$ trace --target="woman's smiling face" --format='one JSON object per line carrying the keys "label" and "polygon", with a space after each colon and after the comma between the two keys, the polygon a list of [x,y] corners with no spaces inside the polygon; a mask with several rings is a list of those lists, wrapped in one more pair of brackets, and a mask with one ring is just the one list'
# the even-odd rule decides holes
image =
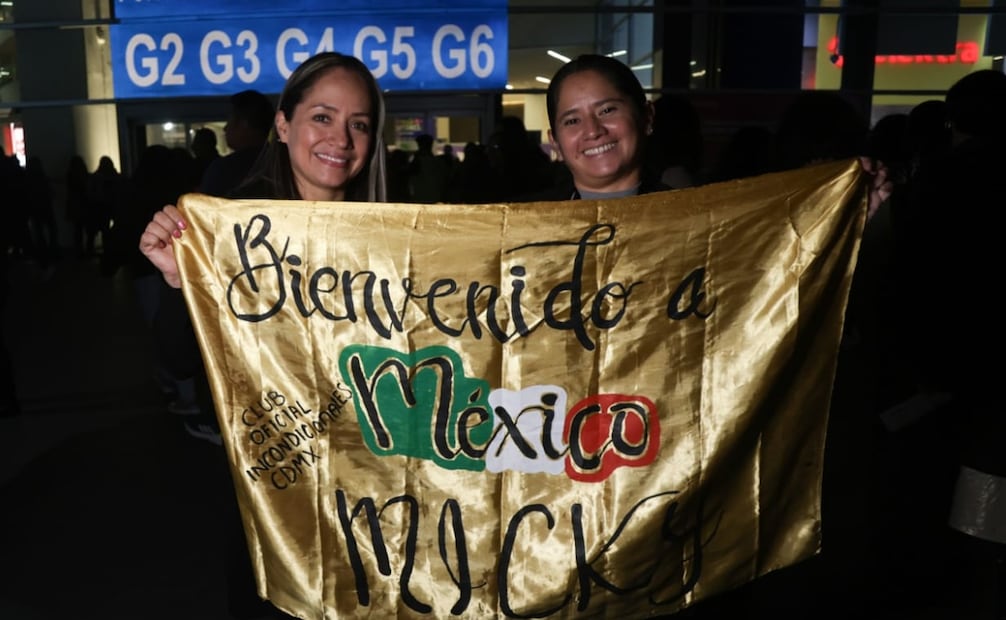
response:
{"label": "woman's smiling face", "polygon": [[614,192],[633,188],[640,183],[643,154],[642,124],[649,121],[637,117],[630,99],[614,87],[604,76],[593,70],[585,70],[570,75],[562,82],[557,100],[554,129],[549,132],[550,140],[571,172],[576,186],[580,191]]}
{"label": "woman's smiling face", "polygon": [[302,199],[316,201],[338,201],[344,199],[347,184],[361,172],[370,158],[373,140],[372,133],[371,102],[367,85],[362,77],[344,68],[338,67],[325,72],[305,93],[301,101],[296,106],[290,119],[286,119],[281,110],[276,117],[276,126],[279,139],[287,144],[291,166],[297,189]]}

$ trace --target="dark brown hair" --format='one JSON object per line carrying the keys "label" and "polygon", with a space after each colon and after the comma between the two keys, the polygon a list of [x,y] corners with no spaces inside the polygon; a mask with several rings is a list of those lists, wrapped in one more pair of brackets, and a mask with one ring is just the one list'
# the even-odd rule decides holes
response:
{"label": "dark brown hair", "polygon": [[548,86],[546,96],[547,112],[550,126],[554,133],[559,94],[563,82],[572,75],[585,71],[593,71],[604,77],[617,91],[628,98],[632,106],[633,113],[642,132],[645,126],[647,101],[644,89],[630,68],[619,60],[607,56],[592,54],[587,54],[579,56],[562,66],[554,75]]}
{"label": "dark brown hair", "polygon": [[[295,108],[302,100],[305,94],[325,73],[338,68],[345,69],[362,77],[368,88],[371,104],[371,151],[366,165],[357,176],[348,182],[345,192],[345,201],[384,202],[386,197],[385,147],[383,142],[384,114],[383,98],[376,81],[367,67],[357,58],[336,52],[323,52],[309,58],[296,68],[287,80],[278,102],[278,109],[289,122],[293,117]],[[264,180],[272,186],[278,199],[301,199],[295,183],[287,145],[275,138],[275,129],[261,155],[251,176],[251,184],[258,179]]]}

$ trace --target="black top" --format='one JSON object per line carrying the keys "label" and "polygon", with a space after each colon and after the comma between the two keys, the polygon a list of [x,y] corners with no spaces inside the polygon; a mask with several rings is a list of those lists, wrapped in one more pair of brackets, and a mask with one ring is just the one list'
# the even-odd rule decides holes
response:
{"label": "black top", "polygon": [[[513,200],[513,202],[531,202],[577,200],[582,198],[579,192],[575,187],[571,180],[558,184],[546,190],[521,196]],[[674,189],[673,188],[652,177],[644,175],[637,195],[652,193]]]}
{"label": "black top", "polygon": [[240,185],[228,192],[226,197],[232,199],[277,199],[277,193],[272,183],[262,178],[256,178]]}
{"label": "black top", "polygon": [[231,191],[243,182],[255,163],[261,151],[261,147],[253,147],[236,151],[226,156],[215,159],[206,169],[199,189],[200,193],[221,197],[228,197]]}

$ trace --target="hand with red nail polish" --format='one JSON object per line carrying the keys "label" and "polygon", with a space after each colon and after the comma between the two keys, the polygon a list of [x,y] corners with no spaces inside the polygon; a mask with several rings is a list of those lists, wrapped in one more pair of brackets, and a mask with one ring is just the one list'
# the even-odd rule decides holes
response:
{"label": "hand with red nail polish", "polygon": [[181,283],[172,245],[173,239],[180,238],[188,226],[175,205],[167,205],[156,213],[141,235],[139,249],[161,272],[166,282],[174,288],[181,288]]}

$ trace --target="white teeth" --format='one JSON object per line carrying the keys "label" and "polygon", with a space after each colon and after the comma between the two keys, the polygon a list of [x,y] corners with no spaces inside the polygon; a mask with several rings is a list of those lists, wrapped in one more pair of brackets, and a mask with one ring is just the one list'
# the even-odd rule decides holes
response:
{"label": "white teeth", "polygon": [[348,160],[344,158],[340,158],[336,157],[326,154],[320,153],[315,154],[320,159],[334,163],[343,164],[347,162]]}
{"label": "white teeth", "polygon": [[615,143],[609,143],[604,145],[587,149],[581,152],[587,156],[592,156],[601,154],[615,148]]}

